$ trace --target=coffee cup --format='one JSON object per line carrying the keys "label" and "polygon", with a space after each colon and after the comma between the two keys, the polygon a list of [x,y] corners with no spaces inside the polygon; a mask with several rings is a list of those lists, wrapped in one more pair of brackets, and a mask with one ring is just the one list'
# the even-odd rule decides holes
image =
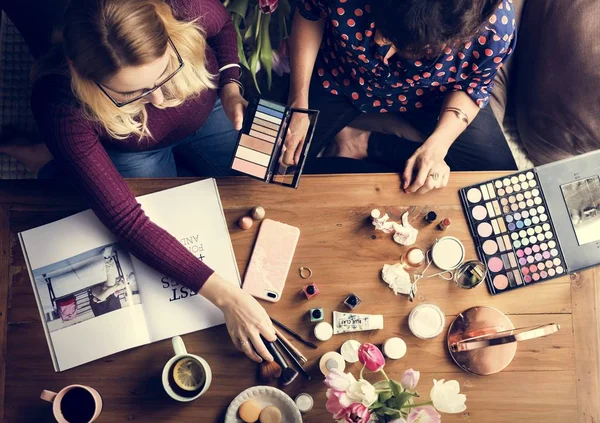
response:
{"label": "coffee cup", "polygon": [[212,380],[212,373],[209,365],[204,359],[196,355],[188,353],[181,337],[176,335],[172,340],[174,355],[166,364],[163,369],[162,376],[162,380],[163,386],[167,394],[172,398],[178,401],[185,402],[193,401],[205,393],[208,389]]}
{"label": "coffee cup", "polygon": [[103,404],[100,394],[94,389],[88,386],[80,385],[70,385],[64,388],[57,393],[49,390],[43,390],[40,396],[41,399],[52,403],[53,414],[58,423],[90,423],[96,420],[101,413]]}

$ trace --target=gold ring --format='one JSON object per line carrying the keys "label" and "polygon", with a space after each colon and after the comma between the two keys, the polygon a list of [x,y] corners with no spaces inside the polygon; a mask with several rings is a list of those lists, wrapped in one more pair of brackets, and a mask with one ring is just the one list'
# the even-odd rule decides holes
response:
{"label": "gold ring", "polygon": [[431,176],[434,181],[438,180],[440,176],[441,175],[437,172],[435,172],[429,175],[430,176]]}
{"label": "gold ring", "polygon": [[301,267],[299,268],[300,276],[303,279],[309,279],[312,275],[312,270],[309,268]]}

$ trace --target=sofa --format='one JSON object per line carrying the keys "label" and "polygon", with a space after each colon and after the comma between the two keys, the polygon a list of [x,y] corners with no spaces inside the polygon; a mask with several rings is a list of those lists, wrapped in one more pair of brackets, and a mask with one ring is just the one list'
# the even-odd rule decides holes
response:
{"label": "sofa", "polygon": [[[519,23],[518,43],[515,53],[497,76],[491,106],[504,131],[520,169],[546,163],[600,148],[600,6],[599,0],[512,0]],[[10,20],[2,19],[5,24],[14,25],[20,32],[33,58],[38,57],[50,47],[52,30],[59,25],[66,0],[0,0],[0,5]],[[0,64],[4,89],[14,79]],[[7,125],[6,117],[7,111],[4,107],[0,112],[0,130]],[[26,100],[27,90],[19,90]]]}

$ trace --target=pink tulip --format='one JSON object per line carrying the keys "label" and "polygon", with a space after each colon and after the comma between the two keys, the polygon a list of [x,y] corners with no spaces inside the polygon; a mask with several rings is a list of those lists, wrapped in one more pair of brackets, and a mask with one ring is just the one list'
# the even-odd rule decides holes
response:
{"label": "pink tulip", "polygon": [[273,51],[273,70],[277,75],[281,77],[285,73],[290,73],[290,63],[288,49],[288,40],[284,38],[281,42],[278,50]]}
{"label": "pink tulip", "polygon": [[341,391],[337,391],[329,388],[326,392],[327,401],[326,406],[327,411],[331,413],[336,421],[337,420],[343,418],[346,413],[347,407],[344,407],[340,402],[340,397],[345,394]]}
{"label": "pink tulip", "polygon": [[383,369],[385,363],[385,359],[382,353],[375,345],[369,343],[365,343],[360,346],[358,351],[358,355],[360,363],[366,366],[367,369],[372,372],[377,372]]}
{"label": "pink tulip", "polygon": [[412,369],[407,369],[404,373],[401,379],[401,384],[404,389],[411,391],[415,389],[419,381],[420,377],[420,372]]}
{"label": "pink tulip", "polygon": [[407,423],[441,423],[441,417],[440,415],[433,406],[425,406],[423,407],[419,407],[412,409],[407,418]]}
{"label": "pink tulip", "polygon": [[370,418],[370,414],[368,408],[363,405],[364,404],[359,403],[355,403],[348,407],[343,417],[344,417],[347,423],[365,423],[369,422]]}
{"label": "pink tulip", "polygon": [[259,7],[262,12],[266,14],[274,13],[277,8],[278,4],[278,0],[259,0]]}

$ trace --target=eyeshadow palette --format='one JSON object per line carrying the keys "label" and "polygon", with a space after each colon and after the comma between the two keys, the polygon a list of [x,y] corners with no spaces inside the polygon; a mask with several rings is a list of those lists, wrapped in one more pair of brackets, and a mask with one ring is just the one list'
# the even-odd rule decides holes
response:
{"label": "eyeshadow palette", "polygon": [[461,189],[460,196],[479,257],[488,267],[487,283],[490,293],[496,294],[550,279],[589,267],[600,264],[600,150],[499,178]]}
{"label": "eyeshadow palette", "polygon": [[[297,188],[304,165],[318,116],[319,111],[292,108],[269,101],[261,99],[249,104],[244,120],[243,127],[240,133],[236,150],[232,161],[231,168],[245,174],[267,182]],[[288,128],[293,115],[299,113],[306,115],[309,123],[301,153],[297,164],[293,166],[286,166],[281,161],[281,157],[285,150],[285,139],[288,134]]]}

